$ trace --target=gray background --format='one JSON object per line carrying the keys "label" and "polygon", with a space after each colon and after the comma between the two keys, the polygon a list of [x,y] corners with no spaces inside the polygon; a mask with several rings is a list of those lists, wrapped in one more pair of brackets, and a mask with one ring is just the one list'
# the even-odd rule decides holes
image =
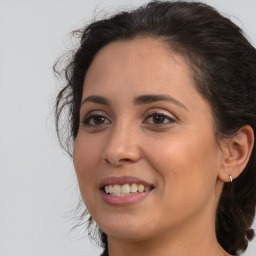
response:
{"label": "gray background", "polygon": [[[125,9],[148,1],[108,0],[74,0],[0,0],[0,157],[0,256],[70,256],[99,255],[99,250],[92,246],[87,237],[80,239],[83,235],[83,230],[77,233],[69,233],[69,230],[75,222],[70,221],[71,211],[76,204],[79,193],[71,160],[59,149],[55,135],[52,112],[52,106],[57,89],[57,85],[52,72],[52,64],[69,46],[70,39],[68,33],[90,20],[95,13],[108,13],[121,7]],[[255,46],[256,42],[255,23],[256,0],[210,0],[205,2],[211,4],[225,14],[230,15],[232,20],[244,29]],[[245,256],[256,256],[256,239],[253,240]]]}

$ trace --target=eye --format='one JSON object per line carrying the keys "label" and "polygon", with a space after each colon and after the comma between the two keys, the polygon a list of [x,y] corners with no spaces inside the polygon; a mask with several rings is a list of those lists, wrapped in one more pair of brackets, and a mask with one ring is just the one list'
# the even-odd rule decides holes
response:
{"label": "eye", "polygon": [[176,122],[175,121],[175,119],[163,113],[160,113],[156,112],[151,114],[145,119],[144,123],[147,123],[155,125],[164,125],[172,123]]}
{"label": "eye", "polygon": [[91,127],[101,126],[102,125],[109,124],[112,122],[109,119],[102,115],[98,114],[89,114],[89,115],[85,117],[82,123],[86,126]]}

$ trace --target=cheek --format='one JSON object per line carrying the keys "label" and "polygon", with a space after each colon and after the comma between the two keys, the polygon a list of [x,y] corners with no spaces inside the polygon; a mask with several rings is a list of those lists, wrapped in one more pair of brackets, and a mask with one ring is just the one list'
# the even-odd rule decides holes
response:
{"label": "cheek", "polygon": [[198,136],[196,137],[192,135],[191,136],[183,134],[183,136],[176,135],[167,137],[162,140],[151,140],[145,148],[147,151],[147,160],[151,162],[156,168],[162,166],[158,169],[171,169],[166,173],[169,175],[191,175],[191,174],[203,171],[203,174],[207,174],[203,170],[207,168],[213,167],[214,163],[216,163],[217,157],[215,149],[215,143],[214,139],[210,136]]}
{"label": "cheek", "polygon": [[152,143],[151,147],[152,151],[147,151],[147,159],[162,178],[163,186],[167,189],[161,191],[163,200],[168,200],[173,203],[168,206],[177,207],[181,206],[181,209],[184,209],[184,204],[192,204],[197,200],[199,204],[204,202],[214,194],[218,168],[218,158],[215,151],[215,141],[213,136],[200,134],[202,136],[196,136],[192,134],[183,134],[183,136],[171,136],[167,139],[159,142]]}
{"label": "cheek", "polygon": [[93,192],[97,187],[96,183],[95,183],[97,172],[95,172],[97,166],[100,162],[100,150],[96,143],[92,143],[86,138],[78,135],[75,142],[73,156],[73,161],[78,181],[80,189],[82,195],[85,202],[88,196],[89,199]]}

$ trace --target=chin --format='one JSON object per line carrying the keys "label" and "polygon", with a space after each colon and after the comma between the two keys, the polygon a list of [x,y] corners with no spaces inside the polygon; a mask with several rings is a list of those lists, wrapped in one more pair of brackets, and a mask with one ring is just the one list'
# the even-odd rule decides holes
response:
{"label": "chin", "polygon": [[98,225],[102,231],[110,237],[112,237],[116,239],[124,240],[128,242],[135,242],[148,240],[153,237],[158,233],[157,228],[157,226],[151,224],[155,223],[157,222],[150,220],[149,220],[148,216],[143,216],[143,219],[139,218],[136,218],[135,216],[123,218],[119,218],[116,216],[112,216],[112,218],[106,218],[102,221],[98,222]]}

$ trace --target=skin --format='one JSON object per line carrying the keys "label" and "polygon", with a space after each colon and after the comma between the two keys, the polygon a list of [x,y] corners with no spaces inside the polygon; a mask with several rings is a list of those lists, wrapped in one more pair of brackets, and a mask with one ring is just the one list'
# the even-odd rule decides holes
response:
{"label": "skin", "polygon": [[[232,163],[233,179],[242,171],[242,167],[236,169],[234,161],[228,160],[233,156],[240,159],[250,147],[245,143],[244,150],[232,151],[233,141],[217,142],[214,129],[214,121],[210,106],[197,91],[188,65],[184,57],[172,52],[164,42],[150,38],[137,38],[132,40],[113,42],[101,49],[94,59],[85,77],[80,115],[81,122],[74,148],[74,164],[82,196],[88,210],[98,225],[108,236],[109,256],[150,255],[167,256],[229,255],[218,244],[215,233],[215,214],[224,181],[228,181]],[[103,178],[111,176],[120,177],[125,175],[136,177],[154,185],[154,190],[142,200],[127,206],[115,206],[106,204],[102,198],[99,185]],[[176,100],[134,104],[134,98],[143,95],[160,95],[159,94],[171,97]],[[84,102],[86,98],[93,95],[105,97],[108,102]],[[162,114],[163,122],[157,123],[152,113]],[[96,114],[103,117],[99,120],[93,117],[88,118],[89,114]],[[244,157],[239,163],[244,166],[248,158]],[[239,146],[239,137],[235,143]],[[246,134],[250,134],[249,128]]]}

